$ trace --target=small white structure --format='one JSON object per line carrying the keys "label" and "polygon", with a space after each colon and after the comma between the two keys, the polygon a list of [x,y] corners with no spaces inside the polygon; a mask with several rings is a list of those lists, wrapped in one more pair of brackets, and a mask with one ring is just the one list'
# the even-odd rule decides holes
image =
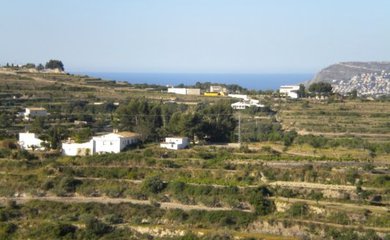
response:
{"label": "small white structure", "polygon": [[211,84],[210,88],[210,92],[225,93],[227,93],[227,88],[226,88],[222,86],[216,85],[212,86]]}
{"label": "small white structure", "polygon": [[259,100],[251,99],[250,100],[242,101],[243,102],[238,102],[231,104],[231,107],[236,110],[242,110],[253,106],[254,107],[262,108],[266,106],[264,105],[259,103]]}
{"label": "small white structure", "polygon": [[47,110],[44,108],[38,108],[33,107],[29,108],[26,108],[24,113],[24,117],[27,121],[28,120],[33,117],[43,117],[48,115]]}
{"label": "small white structure", "polygon": [[83,143],[75,143],[69,140],[62,144],[62,150],[63,154],[68,156],[89,155],[99,154],[106,153],[118,153],[128,146],[132,145],[138,142],[140,135],[136,133],[130,132],[114,132],[106,135],[98,136],[93,137],[89,142]]}
{"label": "small white structure", "polygon": [[285,95],[283,96],[289,97],[293,99],[295,99],[299,98],[298,93],[300,86],[296,85],[284,85],[286,86],[281,86],[279,90],[280,94]]}
{"label": "small white structure", "polygon": [[228,96],[232,98],[236,98],[244,100],[249,100],[250,99],[247,95],[239,94],[229,94]]}
{"label": "small white structure", "polygon": [[173,150],[184,149],[188,147],[189,143],[189,139],[186,137],[167,137],[166,139],[165,137],[165,142],[161,143],[159,147],[169,149]]}
{"label": "small white structure", "polygon": [[170,87],[172,88],[168,88],[168,93],[171,93],[185,95],[200,95],[200,89],[190,88],[178,88]]}
{"label": "small white structure", "polygon": [[262,108],[264,107],[264,105],[259,103],[259,100],[250,100],[248,101],[238,102],[231,104],[232,109],[241,110],[251,107],[255,107]]}
{"label": "small white structure", "polygon": [[46,148],[42,146],[42,143],[46,143],[44,141],[36,137],[35,133],[31,133],[28,132],[24,133],[19,133],[19,139],[18,143],[21,148],[27,150],[43,150]]}

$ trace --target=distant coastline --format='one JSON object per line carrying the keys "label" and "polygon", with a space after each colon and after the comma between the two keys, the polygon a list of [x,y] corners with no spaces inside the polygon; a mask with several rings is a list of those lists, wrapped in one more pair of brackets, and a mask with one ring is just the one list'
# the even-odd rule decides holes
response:
{"label": "distant coastline", "polygon": [[71,72],[77,74],[87,75],[108,80],[124,81],[135,84],[140,84],[144,83],[161,85],[165,86],[170,84],[175,86],[180,84],[189,85],[193,85],[197,82],[207,82],[227,84],[236,84],[248,89],[259,90],[274,90],[278,89],[280,85],[297,84],[305,82],[312,79],[315,75],[310,73],[295,74],[202,74],[180,73],[125,73],[103,72]]}

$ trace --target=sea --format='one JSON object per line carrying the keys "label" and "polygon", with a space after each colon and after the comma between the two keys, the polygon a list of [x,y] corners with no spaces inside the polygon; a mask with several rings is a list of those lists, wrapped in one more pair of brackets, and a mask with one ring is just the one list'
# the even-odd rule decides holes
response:
{"label": "sea", "polygon": [[290,85],[302,83],[312,79],[314,75],[310,73],[278,74],[204,74],[198,73],[194,74],[186,73],[131,73],[99,72],[74,72],[74,74],[87,75],[91,77],[100,78],[106,80],[124,81],[133,84],[153,84],[165,86],[176,86],[182,84],[186,86],[195,85],[196,82],[207,82],[225,84],[236,84],[241,86],[250,90],[276,90],[282,85]]}

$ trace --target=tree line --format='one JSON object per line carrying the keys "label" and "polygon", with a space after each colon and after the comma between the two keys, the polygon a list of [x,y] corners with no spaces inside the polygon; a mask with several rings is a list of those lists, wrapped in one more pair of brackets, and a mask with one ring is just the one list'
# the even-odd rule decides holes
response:
{"label": "tree line", "polygon": [[17,69],[21,68],[28,69],[35,69],[39,71],[41,71],[45,69],[50,69],[54,70],[55,69],[60,69],[58,70],[63,71],[65,70],[64,65],[61,60],[55,60],[51,59],[44,65],[41,63],[37,64],[37,65],[33,63],[27,63],[21,66],[20,65],[16,65],[12,63],[5,63],[7,64],[2,67],[6,68]]}
{"label": "tree line", "polygon": [[158,102],[150,102],[145,99],[132,99],[126,104],[122,105],[115,111],[114,124],[119,130],[124,130],[133,131],[139,133],[144,141],[149,140],[154,141],[166,136],[171,136],[176,135],[188,137],[193,140],[201,140],[217,142],[226,142],[234,139],[234,132],[237,122],[234,118],[232,109],[229,103],[225,101],[218,102],[212,105],[206,104],[199,104],[193,107],[175,104],[165,104]]}

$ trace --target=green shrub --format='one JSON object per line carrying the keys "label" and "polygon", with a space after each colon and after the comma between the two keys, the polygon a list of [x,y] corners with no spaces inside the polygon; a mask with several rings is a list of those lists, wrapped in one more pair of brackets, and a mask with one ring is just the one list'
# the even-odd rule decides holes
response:
{"label": "green shrub", "polygon": [[146,179],[145,180],[143,183],[143,189],[151,193],[152,193],[156,194],[159,193],[165,189],[167,185],[159,176],[154,176]]}
{"label": "green shrub", "polygon": [[92,234],[97,236],[101,236],[110,232],[113,230],[110,226],[106,224],[95,218],[91,217],[85,220],[85,229],[87,233],[92,233]]}
{"label": "green shrub", "polygon": [[104,221],[110,224],[118,224],[123,223],[123,219],[122,216],[115,214],[109,214],[104,217]]}
{"label": "green shrub", "polygon": [[82,181],[75,179],[72,177],[68,177],[66,176],[61,179],[55,189],[55,192],[60,196],[64,196],[70,193],[74,193],[76,191],[76,187],[81,184],[82,184]]}

